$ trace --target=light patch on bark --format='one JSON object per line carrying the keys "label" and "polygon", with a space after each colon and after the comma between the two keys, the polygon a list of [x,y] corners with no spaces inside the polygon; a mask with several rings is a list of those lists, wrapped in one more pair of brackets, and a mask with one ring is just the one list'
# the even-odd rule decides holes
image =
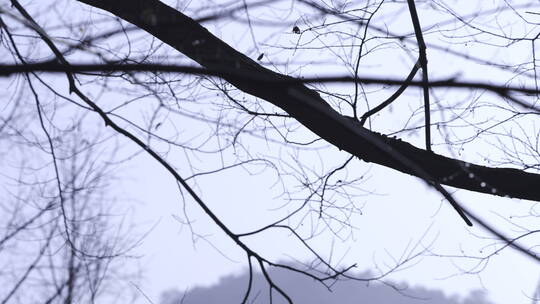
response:
{"label": "light patch on bark", "polygon": [[142,13],[142,19],[147,23],[151,24],[152,26],[156,26],[157,24],[157,17],[154,10],[150,8],[151,9],[145,9]]}

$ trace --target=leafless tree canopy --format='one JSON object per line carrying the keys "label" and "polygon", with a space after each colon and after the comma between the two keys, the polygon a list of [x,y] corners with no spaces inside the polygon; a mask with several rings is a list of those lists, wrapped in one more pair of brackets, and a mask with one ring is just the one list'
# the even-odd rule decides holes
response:
{"label": "leafless tree canopy", "polygon": [[[250,273],[258,267],[273,293],[293,302],[267,271],[274,266],[309,276],[328,287],[335,279],[377,280],[432,250],[426,245],[408,252],[388,268],[371,277],[348,275],[353,265],[342,265],[321,254],[311,243],[325,232],[342,241],[350,238],[371,190],[363,187],[370,168],[387,167],[425,183],[451,206],[456,226],[470,225],[488,230],[495,246],[478,256],[467,256],[484,263],[502,250],[517,250],[538,262],[534,202],[540,202],[540,175],[539,132],[535,117],[540,113],[536,52],[540,20],[540,5],[534,1],[328,1],[322,0],[264,1],[63,0],[59,1],[13,0],[0,4],[2,98],[0,118],[1,162],[7,187],[2,212],[9,216],[0,236],[0,254],[15,255],[22,240],[34,239],[35,248],[23,251],[31,256],[20,266],[14,265],[4,277],[18,282],[6,293],[1,293],[6,303],[22,284],[39,284],[50,297],[70,303],[99,296],[110,262],[134,245],[117,236],[107,236],[101,229],[110,224],[107,209],[114,205],[94,197],[108,192],[102,184],[107,172],[139,155],[149,157],[177,183],[185,209],[178,222],[193,229],[188,210],[197,208],[246,254]],[[256,179],[273,179],[269,193],[279,204],[277,217],[244,227],[222,216],[204,194],[215,189],[201,186],[205,178],[242,169]],[[486,198],[501,197],[533,206],[521,221],[512,221],[518,232],[495,225],[454,197],[454,191],[483,193]],[[273,231],[285,232],[315,258],[305,269],[281,264],[249,244],[249,240]],[[48,273],[35,280],[37,265],[46,265]],[[250,297],[251,277],[243,301]],[[60,245],[61,254],[49,254]],[[233,202],[218,202],[234,208]],[[322,269],[321,274],[307,269]]]}

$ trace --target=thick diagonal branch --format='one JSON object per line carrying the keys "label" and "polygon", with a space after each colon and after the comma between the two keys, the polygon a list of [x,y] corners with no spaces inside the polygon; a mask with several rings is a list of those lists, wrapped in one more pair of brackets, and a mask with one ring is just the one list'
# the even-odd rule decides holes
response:
{"label": "thick diagonal branch", "polygon": [[[462,189],[504,196],[540,201],[540,175],[509,168],[494,168],[476,165],[439,155],[413,146],[405,142],[364,129],[359,122],[347,118],[334,110],[314,91],[299,83],[285,83],[279,81],[289,77],[268,70],[222,41],[192,19],[157,0],[77,0],[83,3],[105,10],[143,29],[205,67],[218,70],[233,70],[244,75],[256,75],[263,78],[273,79],[277,81],[265,83],[249,81],[245,77],[223,76],[223,78],[244,92],[265,100],[281,108],[313,132],[338,148],[344,150],[366,161],[376,163],[409,174],[424,178],[419,172],[427,172],[433,184],[444,184]],[[408,159],[416,168],[404,163],[402,159]]]}

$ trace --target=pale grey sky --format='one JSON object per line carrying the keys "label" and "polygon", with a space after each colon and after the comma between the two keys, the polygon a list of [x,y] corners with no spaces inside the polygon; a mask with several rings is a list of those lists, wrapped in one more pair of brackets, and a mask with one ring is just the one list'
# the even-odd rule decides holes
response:
{"label": "pale grey sky", "polygon": [[[321,232],[307,242],[324,258],[341,268],[356,263],[358,272],[385,273],[409,257],[421,254],[386,276],[390,280],[442,291],[447,296],[464,296],[475,290],[482,290],[493,303],[529,303],[540,278],[540,265],[510,248],[504,249],[488,260],[473,258],[495,251],[502,244],[478,226],[468,228],[442,196],[419,179],[355,159],[339,177],[359,180],[356,188],[346,188],[355,196],[349,203],[336,192],[332,198],[338,204],[350,203],[359,209],[357,214],[331,213],[337,217],[326,226],[304,213],[291,219],[289,224],[298,226],[298,233]],[[119,165],[116,195],[122,198],[135,227],[133,233],[145,237],[130,254],[141,258],[127,260],[125,265],[141,267],[143,278],[136,287],[156,304],[164,290],[201,288],[215,284],[223,277],[241,273],[247,266],[246,254],[228,238],[190,198],[183,200],[176,183],[155,161],[142,153]],[[306,197],[307,191],[292,173],[303,173],[310,178],[339,165],[348,158],[348,154],[324,143],[315,143],[312,149],[293,149],[278,142],[282,135],[270,130],[267,134],[260,132],[242,134],[239,147],[221,154],[186,152],[153,139],[152,147],[167,157],[183,176],[233,163],[237,157],[266,158],[278,165],[264,169],[263,162],[198,177],[190,182],[208,205],[234,232],[246,232],[269,224],[294,210],[301,202],[282,195],[286,188],[297,199]],[[264,52],[261,63],[288,75],[301,76],[341,75],[349,71],[358,50],[357,41],[337,32],[307,31],[300,36],[291,32],[294,23],[303,30],[337,21],[329,16],[324,22],[298,1],[276,1],[268,5],[249,9],[253,32],[240,17],[204,24],[212,33],[253,58]],[[490,93],[440,89],[432,92],[433,103],[447,108],[444,113],[434,106],[433,121],[456,117],[449,132],[433,128],[435,152],[472,162],[495,165],[505,161],[506,156],[496,149],[497,144],[510,142],[503,132],[533,136],[537,128],[533,117],[495,127],[470,143],[466,138],[476,135],[475,123],[485,128],[508,116],[495,108],[507,106],[503,100]],[[227,144],[221,141],[231,130],[225,123],[246,123],[243,119],[221,111],[219,100],[224,96],[204,88],[212,85],[213,80],[206,80],[193,91],[174,92],[182,98],[194,98],[201,103],[182,104],[182,114],[154,112],[158,101],[150,95],[115,112],[144,127],[154,118],[161,124],[158,135],[200,145],[205,149]],[[428,44],[466,51],[469,55],[514,66],[531,60],[531,43],[519,41],[503,46],[507,41],[497,36],[500,32],[518,37],[538,30],[538,24],[522,22],[524,12],[535,9],[520,7],[516,0],[517,11],[508,10],[482,17],[468,17],[469,28],[450,21],[443,27],[430,27],[424,35]],[[452,193],[462,204],[493,225],[511,235],[522,233],[521,227],[538,229],[536,203],[461,191]],[[434,80],[447,77],[493,83],[534,84],[533,80],[490,66],[477,64],[428,45],[430,75]],[[381,39],[368,40],[360,67],[360,76],[405,77],[415,61],[417,52],[415,44]],[[424,140],[422,131],[402,131],[422,125],[421,95],[417,89],[408,89],[395,104],[373,119],[371,127],[380,132],[400,131],[397,135],[420,147]],[[245,240],[247,244],[270,260],[309,260],[314,256],[288,233],[275,229]],[[463,16],[505,5],[505,1],[431,1],[418,4],[422,24],[426,26],[450,19],[453,11]],[[374,24],[397,34],[413,34],[405,2],[389,2],[375,15]],[[117,49],[117,57],[132,50],[144,50],[155,44],[145,33],[137,32],[132,35],[133,45],[127,46],[125,38],[108,39],[104,46]],[[138,91],[130,91],[125,83],[115,82],[110,85],[115,90],[93,95],[110,108],[134,98]],[[165,1],[194,17],[205,16],[213,12],[203,8],[229,1]],[[102,12],[66,0],[70,12],[59,13],[69,19],[74,15],[95,20],[103,18]],[[168,63],[192,63],[164,46],[151,58]],[[365,86],[365,91],[372,106],[392,93],[394,89]],[[349,84],[313,85],[334,94],[350,95],[354,88]],[[26,1],[30,11],[45,21],[49,12],[40,10],[36,1]],[[135,145],[122,140],[118,158],[135,153]],[[313,139],[313,134],[301,128],[290,134],[297,141]],[[322,93],[334,107],[350,115],[345,103]],[[106,29],[96,23],[80,30],[93,35]],[[455,108],[450,105],[470,103],[480,108],[474,112]],[[533,235],[520,241],[532,248],[538,244],[539,236]],[[353,228],[340,230],[339,220],[348,219]],[[219,118],[223,126],[205,122],[204,117]],[[489,33],[477,34],[473,28],[482,24]],[[352,25],[343,25],[342,33],[353,33]],[[261,20],[270,21],[287,20],[273,25],[261,24]],[[445,146],[445,136],[460,144]],[[222,137],[205,142],[206,137],[216,134]],[[59,77],[54,85],[66,86]],[[258,131],[256,123],[245,129]],[[87,118],[99,125],[98,118]],[[93,55],[78,55],[85,60]],[[371,37],[383,34],[372,31]],[[329,5],[339,1],[324,1]],[[360,104],[360,113],[366,104]]]}

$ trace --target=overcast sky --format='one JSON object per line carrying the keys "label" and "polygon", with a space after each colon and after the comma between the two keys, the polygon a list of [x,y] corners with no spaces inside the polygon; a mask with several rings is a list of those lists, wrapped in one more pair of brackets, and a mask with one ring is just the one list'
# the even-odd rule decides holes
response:
{"label": "overcast sky", "polygon": [[[427,303],[494,303],[530,303],[540,279],[540,265],[509,247],[486,259],[478,259],[500,248],[501,243],[477,225],[468,228],[441,195],[417,178],[355,159],[340,174],[340,178],[359,180],[350,190],[354,196],[349,202],[336,192],[332,198],[346,207],[355,206],[355,213],[347,214],[340,208],[326,226],[307,212],[288,221],[303,235],[318,232],[307,242],[319,255],[340,269],[356,264],[354,272],[358,276],[386,274],[383,279],[405,288],[404,294],[430,299]],[[246,288],[246,254],[225,235],[198,206],[181,191],[172,177],[153,160],[141,152],[131,143],[122,140],[118,158],[131,156],[117,168],[114,195],[121,198],[134,225],[133,233],[143,238],[129,254],[135,258],[126,260],[131,269],[142,269],[142,280],[132,283],[141,303],[159,303],[164,291],[174,298],[189,290],[188,303],[234,303]],[[155,141],[152,147],[167,157],[183,177],[227,164],[237,156],[249,154],[253,159],[266,157],[281,166],[277,170],[256,163],[201,176],[189,181],[208,206],[236,233],[251,231],[269,224],[298,208],[307,192],[300,179],[278,172],[314,174],[329,171],[345,161],[350,155],[323,142],[295,150],[274,141],[282,141],[281,135],[270,130],[265,134],[242,133],[239,141],[244,150],[197,154]],[[214,34],[253,59],[264,53],[260,63],[285,74],[299,76],[341,75],[349,71],[344,62],[356,52],[343,47],[348,44],[337,38],[328,42],[331,32],[318,36],[309,30],[300,36],[291,32],[293,24],[303,29],[325,23],[307,15],[308,9],[296,1],[276,1],[270,5],[250,9],[250,20],[255,25],[251,32],[244,19],[226,19],[204,25]],[[378,283],[346,282],[335,285],[335,293],[327,293],[320,286],[308,288],[306,278],[271,270],[273,274],[299,303],[350,303],[360,298],[372,303],[383,299],[389,303],[422,303]],[[538,214],[536,203],[449,189],[462,204],[493,225],[511,235],[519,235],[521,225],[533,229],[538,226],[537,218],[524,216]],[[472,36],[469,28],[451,28],[450,34],[437,28],[426,32],[426,42],[465,49],[472,55],[517,65],[530,59],[530,44],[513,44],[506,47],[488,48],[500,42],[491,36]],[[361,66],[360,75],[405,78],[416,60],[416,47],[411,44],[387,44],[375,39],[376,45],[366,44],[367,54]],[[424,140],[420,127],[422,119],[420,90],[408,89],[396,104],[376,117],[370,127],[386,134],[409,126],[413,130],[396,134],[421,148]],[[454,75],[460,80],[512,83],[515,75],[492,66],[482,66],[451,55],[445,50],[428,48],[430,74],[435,80]],[[275,229],[242,240],[261,255],[273,261],[311,261],[315,256],[287,231]],[[498,141],[484,138],[448,147],[445,143],[445,130],[434,131],[434,152],[490,166],[489,157],[502,162],[505,158],[495,147]],[[184,116],[168,113],[156,115],[161,127],[154,130],[164,137],[181,134],[180,140],[193,139],[193,145],[204,142],[205,135],[222,132],[221,126]],[[435,1],[418,5],[422,24],[431,25],[449,17],[450,13],[434,13],[431,6],[444,5],[464,15],[493,8],[493,1]],[[205,91],[203,85],[213,89],[214,80],[207,79],[197,88],[196,103],[185,105],[185,112],[239,124],[246,121],[221,114],[215,91]],[[374,18],[375,24],[399,34],[413,33],[405,2],[389,2]],[[491,102],[496,96],[483,92],[433,90],[433,103],[440,105],[470,101]],[[158,102],[150,96],[114,112],[144,126],[153,116],[152,107]],[[466,113],[456,124],[455,140],[466,138],[476,132],[467,119],[488,123],[502,118],[481,107],[478,113]],[[478,23],[491,22],[487,27],[495,32],[516,24],[510,31],[518,33],[538,30],[531,24],[525,25],[511,11],[506,16],[494,14]],[[144,49],[153,43],[144,33],[134,32],[133,46],[118,37],[107,42],[122,51]],[[195,17],[206,16],[205,4],[221,1],[164,1]],[[176,63],[194,63],[164,46],[151,58]],[[110,108],[133,97],[113,84],[114,90],[103,93]],[[318,84],[312,86],[336,94],[351,94],[352,86],[341,84]],[[97,19],[103,13],[80,4],[71,4],[74,14]],[[392,89],[365,86],[370,100],[383,100],[392,93]],[[313,139],[313,134],[301,128],[291,128],[291,138],[300,141]],[[258,298],[267,298],[265,284],[257,274],[256,290],[262,290]],[[334,95],[321,93],[336,109],[344,105]],[[534,235],[520,241],[534,249],[540,240]],[[282,25],[267,26],[256,22],[281,20],[276,16],[286,18]],[[89,30],[98,33],[105,30],[94,24]],[[179,96],[190,99],[190,92],[177,92]],[[285,185],[290,193],[295,192],[292,199],[284,194]],[[342,43],[337,49],[324,43]],[[216,147],[222,143],[215,138],[210,141]],[[340,224],[339,220],[347,220],[350,226]],[[438,110],[436,119],[445,120]],[[176,56],[158,57],[169,52]],[[29,7],[36,15],[41,10]],[[519,14],[532,8],[520,8]],[[512,24],[506,18],[517,18]]]}
{"label": "overcast sky", "polygon": [[[311,241],[312,246],[320,249],[324,256],[341,261],[341,265],[357,264],[361,271],[385,272],[401,258],[428,249],[427,253],[388,277],[397,281],[443,290],[447,295],[454,294],[464,296],[474,290],[481,290],[495,303],[529,303],[540,276],[540,266],[512,250],[505,250],[487,262],[457,257],[461,253],[480,256],[493,242],[487,233],[478,227],[468,228],[440,196],[418,179],[380,167],[359,162],[349,170],[350,174],[366,176],[361,186],[366,195],[357,199],[363,213],[352,220],[357,229],[352,237],[344,241],[325,234]],[[192,246],[190,230],[181,226],[170,214],[179,214],[180,203],[174,198],[177,192],[175,185],[167,177],[161,178],[160,170],[137,163],[140,170],[153,173],[145,177],[145,201],[159,202],[160,208],[148,207],[141,212],[146,220],[150,214],[159,224],[147,238],[142,248],[148,258],[148,281],[147,290],[156,300],[161,290],[171,288],[181,290],[214,284],[222,277],[230,273],[237,273],[246,267],[245,255],[228,240],[193,206],[188,210],[196,222],[195,230],[207,236],[208,242],[199,240]],[[259,226],[278,218],[282,200],[275,197],[275,176],[268,174],[254,176],[241,169],[234,169],[211,176],[206,176],[197,180],[200,192],[212,208],[234,228]],[[527,214],[533,205],[522,201],[458,191],[454,194],[462,203],[482,217],[505,229],[513,229],[506,220],[512,216]],[[487,67],[479,67],[441,52],[430,51],[430,70],[434,77],[443,77],[460,72],[462,79],[493,80],[497,72]],[[307,260],[313,257],[285,234],[270,233],[249,242],[269,258]],[[228,27],[208,27],[212,32],[243,51],[255,49],[244,27],[226,23]],[[406,74],[413,60],[403,55],[385,60],[397,60],[391,71],[387,65],[363,74],[396,75]],[[255,28],[255,36],[264,41],[264,33],[277,35],[273,43],[297,43],[298,36],[291,35],[289,27],[279,29]],[[494,147],[482,141],[457,155],[471,161],[478,161]],[[486,0],[475,4],[460,2],[463,14],[490,7]],[[304,66],[301,75],[319,75],[333,72],[332,68],[322,71],[316,66]],[[335,148],[323,156],[324,160],[345,159],[345,155]],[[440,16],[422,14],[422,24],[432,24],[439,21]],[[302,59],[301,54],[293,54],[279,51],[272,59],[284,61],[287,55]],[[395,19],[402,19],[404,33],[413,31],[405,13]],[[437,92],[436,97],[445,99],[463,98],[463,95]],[[265,149],[265,141],[254,139],[248,143],[254,149]],[[266,55],[275,51],[270,42],[259,46]],[[407,138],[420,146],[423,140],[421,136]],[[412,94],[407,107],[419,101],[417,95]],[[440,38],[428,36],[428,41],[440,42]],[[393,124],[386,119],[384,127],[391,129]],[[395,106],[391,113],[399,113],[401,107]],[[522,55],[513,48],[514,56]],[[525,55],[529,50],[524,46],[522,51]],[[157,190],[162,196],[154,197]],[[313,163],[319,163],[320,159],[313,159]],[[497,49],[498,54],[507,54]]]}

